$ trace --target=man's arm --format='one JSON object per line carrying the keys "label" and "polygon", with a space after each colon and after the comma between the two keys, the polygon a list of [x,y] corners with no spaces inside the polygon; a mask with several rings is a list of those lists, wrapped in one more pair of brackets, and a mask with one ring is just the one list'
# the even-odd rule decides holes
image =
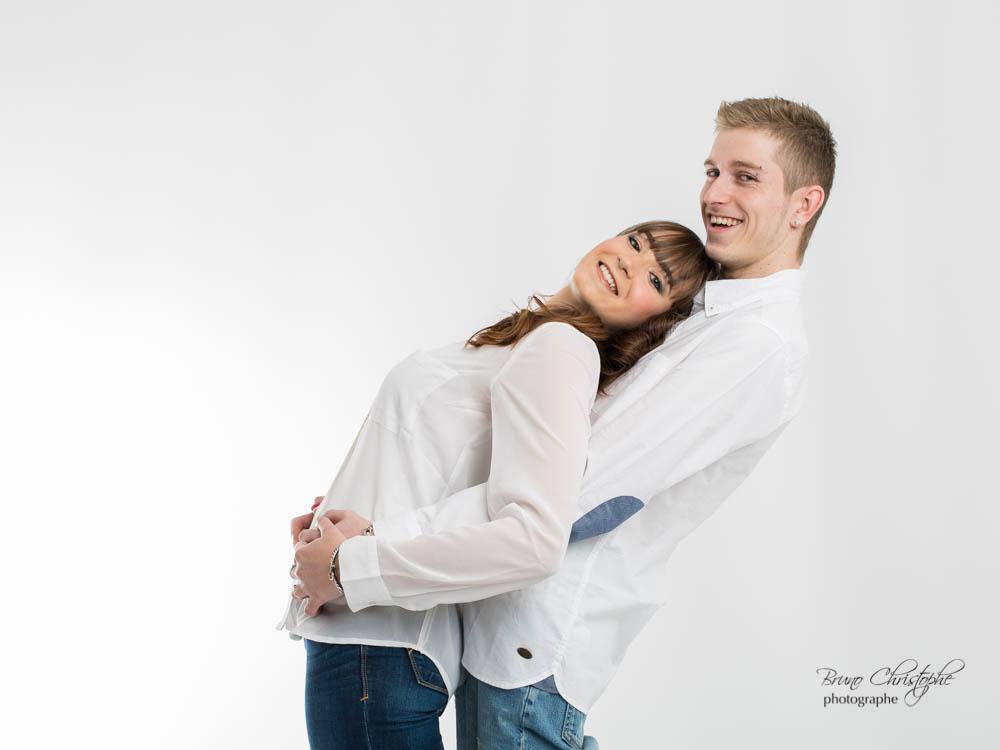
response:
{"label": "man's arm", "polygon": [[[652,363],[665,372],[623,411],[605,423],[599,421],[591,438],[579,509],[586,513],[613,499],[627,497],[643,503],[719,459],[774,432],[787,421],[788,378],[787,354],[781,340],[762,324],[743,325],[723,328],[679,363]],[[375,533],[387,539],[405,539],[492,520],[485,499],[487,486],[480,483],[413,512],[375,521]],[[590,528],[593,516],[575,519],[574,532]],[[612,513],[610,520],[626,517],[625,513]],[[614,527],[605,523],[605,532]]]}
{"label": "man's arm", "polygon": [[579,505],[584,513],[614,496],[631,495],[646,503],[660,493],[744,447],[769,436],[790,418],[791,383],[789,352],[782,337],[752,317],[738,317],[721,324],[680,362],[653,363],[662,373],[643,396],[621,402],[627,405],[608,419],[596,421],[591,440],[588,467]]}
{"label": "man's arm", "polygon": [[[580,502],[573,505],[573,516],[598,508],[612,498],[626,498],[642,505],[666,489],[691,476],[718,460],[774,432],[785,420],[789,395],[787,353],[779,336],[759,323],[745,321],[736,325],[718,326],[715,334],[703,342],[680,363],[657,362],[650,365],[664,370],[639,398],[628,393],[628,407],[606,422],[599,421],[591,438],[589,456]],[[405,517],[375,524],[376,537],[345,544],[344,551],[351,549],[354,570],[367,570],[366,586],[382,594],[371,598],[371,604],[392,604],[420,610],[442,602],[471,601],[484,597],[483,590],[454,579],[438,590],[421,584],[422,562],[407,559],[409,541],[433,545],[430,540],[455,539],[460,528],[483,523],[494,518],[494,509],[481,499],[487,486],[477,485]],[[529,584],[503,585],[487,591],[486,596]],[[354,609],[371,606],[355,599]]]}

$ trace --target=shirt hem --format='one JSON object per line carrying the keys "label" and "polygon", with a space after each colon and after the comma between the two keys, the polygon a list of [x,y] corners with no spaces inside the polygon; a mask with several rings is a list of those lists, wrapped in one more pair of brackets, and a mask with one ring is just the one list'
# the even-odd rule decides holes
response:
{"label": "shirt hem", "polygon": [[481,676],[463,660],[461,665],[469,674],[479,681],[501,689],[510,690],[528,687],[552,675],[560,697],[575,709],[586,715],[591,711],[593,705],[573,699],[562,687],[560,677],[554,669],[550,670],[545,674],[540,673],[536,676],[515,681],[498,680]]}

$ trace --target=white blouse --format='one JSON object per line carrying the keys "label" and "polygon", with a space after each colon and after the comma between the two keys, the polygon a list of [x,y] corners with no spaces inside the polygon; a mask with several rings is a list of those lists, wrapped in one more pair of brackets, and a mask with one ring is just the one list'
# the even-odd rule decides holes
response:
{"label": "white blouse", "polygon": [[[404,540],[376,551],[376,546],[361,547],[366,555],[382,555],[382,571],[395,570],[395,574],[366,581],[372,587],[391,586],[400,606],[373,607],[354,612],[343,604],[327,604],[316,618],[304,614],[304,604],[290,598],[284,619],[278,624],[293,636],[329,643],[355,643],[411,647],[426,653],[439,668],[451,692],[458,686],[462,649],[462,628],[454,602],[495,595],[528,586],[555,573],[564,558],[572,525],[579,515],[578,503],[590,436],[590,417],[598,385],[600,363],[596,343],[568,323],[545,322],[512,347],[463,347],[464,341],[430,351],[416,351],[390,370],[352,447],[316,515],[330,508],[350,508],[373,520],[399,516],[447,499],[454,503],[464,490],[485,483],[485,505],[482,486],[471,497],[479,515],[486,509],[489,521],[449,529],[433,536]],[[342,579],[353,609],[363,605],[350,599],[365,590],[365,581],[350,578],[353,567],[344,554],[355,547],[345,544],[341,553]],[[431,591],[437,606],[429,607],[422,595]]]}
{"label": "white blouse", "polygon": [[[351,538],[341,546],[340,567],[348,605],[359,614],[431,606],[440,601],[462,601],[464,636],[463,666],[478,679],[504,689],[533,684],[556,691],[585,714],[609,683],[632,640],[664,602],[663,568],[678,543],[704,520],[741,483],[803,404],[807,347],[800,306],[803,271],[789,268],[764,278],[714,280],[698,295],[691,316],[672,331],[667,340],[610,387],[608,398],[597,398],[591,413],[590,442],[570,542],[555,573],[536,583],[495,595],[517,577],[524,562],[539,576],[549,567],[549,532],[554,546],[559,524],[572,515],[562,491],[577,479],[566,451],[576,454],[585,426],[557,434],[526,405],[533,396],[544,402],[562,395],[557,383],[585,380],[570,357],[539,359],[521,389],[503,390],[504,402],[494,403],[494,413],[513,411],[496,422],[495,441],[507,430],[514,432],[493,453],[497,477],[428,506],[401,516],[374,515],[376,536]],[[509,554],[489,546],[483,525],[500,516],[521,520],[507,527],[542,545],[536,562],[522,539],[511,536]],[[526,497],[515,510],[489,491],[496,486]],[[551,482],[550,511],[542,512],[531,492]],[[590,343],[569,330],[567,337],[595,359]],[[590,383],[578,396],[580,409],[593,389]],[[463,538],[479,540],[460,556]]]}

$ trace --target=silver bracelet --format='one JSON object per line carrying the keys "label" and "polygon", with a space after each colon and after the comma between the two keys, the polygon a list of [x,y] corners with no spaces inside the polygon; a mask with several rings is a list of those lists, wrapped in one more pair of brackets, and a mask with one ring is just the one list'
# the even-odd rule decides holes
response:
{"label": "silver bracelet", "polygon": [[337,561],[340,549],[340,545],[338,545],[331,558],[329,573],[329,580],[333,581],[339,592],[342,596],[344,594],[344,590],[340,583],[337,579],[335,574]]}

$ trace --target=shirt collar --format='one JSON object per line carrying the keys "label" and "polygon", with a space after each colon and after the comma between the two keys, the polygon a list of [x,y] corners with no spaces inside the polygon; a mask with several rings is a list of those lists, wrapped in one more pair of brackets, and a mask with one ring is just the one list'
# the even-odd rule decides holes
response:
{"label": "shirt collar", "polygon": [[692,310],[692,315],[704,310],[707,317],[762,301],[775,301],[783,299],[799,299],[806,272],[800,269],[785,269],[765,277],[750,279],[724,279],[708,282],[698,293],[694,299]]}

